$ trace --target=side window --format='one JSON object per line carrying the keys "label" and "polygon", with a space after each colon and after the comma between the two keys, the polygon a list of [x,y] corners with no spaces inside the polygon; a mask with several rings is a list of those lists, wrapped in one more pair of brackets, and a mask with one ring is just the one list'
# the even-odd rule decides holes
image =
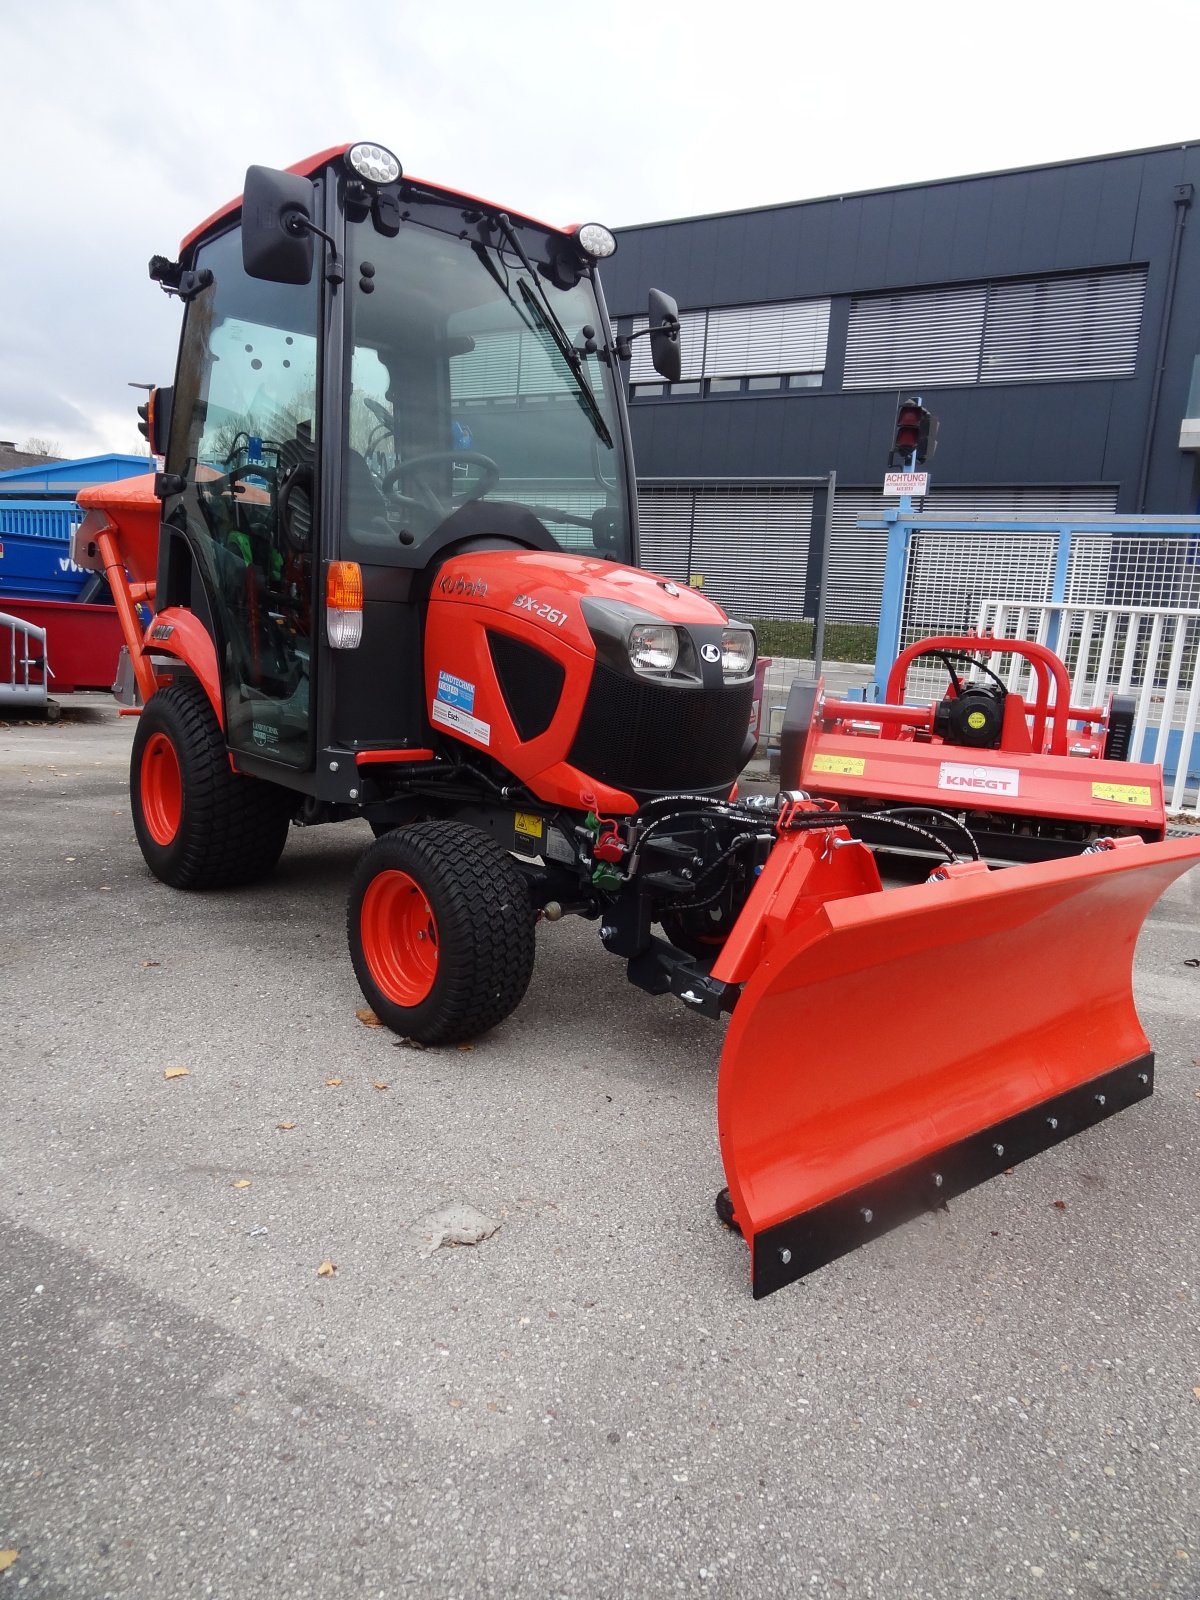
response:
{"label": "side window", "polygon": [[317,451],[317,286],[283,286],[247,279],[241,267],[240,234],[235,230],[200,250],[197,265],[211,269],[214,281],[189,305],[181,355],[170,465],[188,484],[171,515],[184,519],[218,620],[228,740],[232,745],[299,766],[308,762]]}

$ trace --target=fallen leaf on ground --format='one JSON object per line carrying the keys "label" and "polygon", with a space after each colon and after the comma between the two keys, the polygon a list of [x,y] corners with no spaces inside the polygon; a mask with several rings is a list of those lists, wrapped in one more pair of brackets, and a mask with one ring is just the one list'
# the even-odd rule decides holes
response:
{"label": "fallen leaf on ground", "polygon": [[335,1087],[341,1086],[343,1081],[341,1077],[330,1077],[325,1080],[326,1086]]}
{"label": "fallen leaf on ground", "polygon": [[245,1189],[251,1187],[251,1180],[241,1179],[234,1182],[231,1186],[235,1189]]}
{"label": "fallen leaf on ground", "polygon": [[1193,1393],[1196,1398],[1200,1400],[1200,1386],[1193,1386]]}
{"label": "fallen leaf on ground", "polygon": [[427,1048],[425,1044],[414,1039],[406,1038],[401,1038],[393,1041],[394,1048],[403,1048],[418,1051],[422,1051]]}
{"label": "fallen leaf on ground", "polygon": [[191,1075],[190,1070],[185,1067],[179,1066],[166,1068],[163,1073],[164,1079],[169,1081]]}
{"label": "fallen leaf on ground", "polygon": [[296,1126],[295,1122],[285,1121],[277,1123],[277,1129],[281,1131],[292,1131]]}
{"label": "fallen leaf on ground", "polygon": [[469,1051],[473,1050],[474,1046],[471,1042],[467,1042],[457,1044],[457,1049],[461,1052]]}
{"label": "fallen leaf on ground", "polygon": [[317,1277],[329,1277],[333,1276],[337,1269],[336,1264],[330,1260],[324,1260],[319,1265],[317,1271]]}
{"label": "fallen leaf on ground", "polygon": [[156,968],[162,964],[155,960],[144,960],[139,964],[143,969],[148,968]]}
{"label": "fallen leaf on ground", "polygon": [[376,1081],[372,1084],[375,1089],[381,1091],[390,1089],[390,1084],[383,1081]]}
{"label": "fallen leaf on ground", "polygon": [[421,1237],[420,1255],[425,1260],[443,1246],[474,1245],[495,1235],[501,1224],[467,1204],[459,1202],[432,1213],[413,1225],[413,1231]]}
{"label": "fallen leaf on ground", "polygon": [[384,1025],[372,1009],[362,1008],[357,1010],[355,1014],[358,1020],[366,1026],[373,1028],[380,1028]]}
{"label": "fallen leaf on ground", "polygon": [[4,1572],[13,1565],[19,1556],[19,1551],[15,1549],[5,1549],[0,1551],[0,1572]]}
{"label": "fallen leaf on ground", "polygon": [[1062,1210],[1067,1209],[1067,1203],[1060,1199],[1054,1201],[1053,1204],[1054,1208]]}
{"label": "fallen leaf on ground", "polygon": [[464,1403],[463,1399],[455,1397],[449,1400],[449,1405],[453,1408],[461,1408]]}

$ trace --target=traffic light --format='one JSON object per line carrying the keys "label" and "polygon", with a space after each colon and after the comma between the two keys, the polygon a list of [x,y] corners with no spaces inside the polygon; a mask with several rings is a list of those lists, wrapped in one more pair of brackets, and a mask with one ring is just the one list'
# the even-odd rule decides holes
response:
{"label": "traffic light", "polygon": [[935,453],[938,419],[922,405],[919,397],[900,400],[897,410],[889,466],[893,470],[906,470],[914,462],[918,466],[923,464]]}
{"label": "traffic light", "polygon": [[137,426],[139,431],[150,443],[153,424],[153,414],[154,404],[152,392],[145,403],[137,407],[138,416],[142,419]]}

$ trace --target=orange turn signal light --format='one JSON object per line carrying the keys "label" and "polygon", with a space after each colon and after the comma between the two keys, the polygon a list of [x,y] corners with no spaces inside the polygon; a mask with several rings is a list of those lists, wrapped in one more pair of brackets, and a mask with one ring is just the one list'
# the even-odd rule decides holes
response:
{"label": "orange turn signal light", "polygon": [[326,628],[329,645],[333,648],[356,648],[360,642],[362,634],[363,586],[361,567],[356,562],[334,561],[327,568],[326,591]]}

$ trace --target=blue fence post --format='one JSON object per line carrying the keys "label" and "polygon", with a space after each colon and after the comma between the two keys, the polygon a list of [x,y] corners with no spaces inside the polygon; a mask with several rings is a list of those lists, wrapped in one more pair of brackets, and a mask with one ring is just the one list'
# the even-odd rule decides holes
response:
{"label": "blue fence post", "polygon": [[875,664],[874,687],[876,701],[883,701],[890,668],[899,650],[909,540],[911,535],[911,503],[907,497],[902,497],[898,508],[887,508],[882,515],[889,524],[888,540]]}
{"label": "blue fence post", "polygon": [[[1071,549],[1074,529],[1066,524],[1058,528],[1057,536],[1058,540],[1055,565],[1052,581],[1051,602],[1058,607],[1064,604],[1066,591]],[[1047,647],[1057,652],[1061,621],[1060,616],[1053,616],[1048,621],[1046,639]]]}

